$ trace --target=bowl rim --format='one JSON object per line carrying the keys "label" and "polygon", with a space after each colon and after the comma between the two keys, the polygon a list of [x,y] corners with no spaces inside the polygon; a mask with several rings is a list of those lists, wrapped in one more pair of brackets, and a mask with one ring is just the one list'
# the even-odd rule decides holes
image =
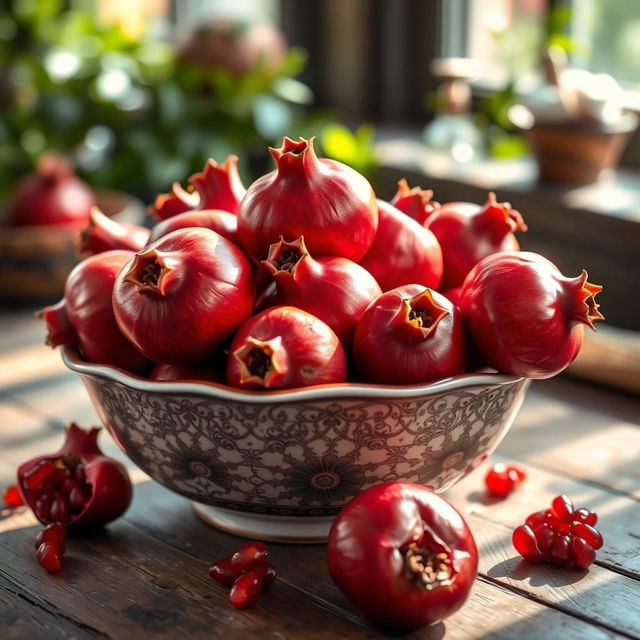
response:
{"label": "bowl rim", "polygon": [[396,386],[358,383],[345,383],[316,385],[312,387],[298,389],[255,392],[232,388],[225,385],[202,381],[155,381],[140,377],[113,366],[85,362],[76,348],[64,347],[61,352],[64,363],[71,370],[83,376],[96,376],[114,381],[139,391],[167,394],[189,394],[245,403],[268,404],[308,400],[347,398],[394,398],[423,397],[466,387],[487,386],[498,386],[516,383],[524,379],[520,376],[498,373],[471,373],[443,379],[429,384]]}

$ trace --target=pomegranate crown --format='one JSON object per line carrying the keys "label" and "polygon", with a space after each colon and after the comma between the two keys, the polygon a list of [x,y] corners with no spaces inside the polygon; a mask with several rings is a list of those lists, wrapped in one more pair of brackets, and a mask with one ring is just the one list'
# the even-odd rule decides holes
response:
{"label": "pomegranate crown", "polygon": [[307,139],[300,137],[298,141],[293,140],[285,136],[283,139],[283,145],[279,148],[269,148],[270,153],[276,162],[278,173],[282,170],[301,170],[308,172],[317,167],[318,160],[314,148],[314,143],[315,137],[311,137]]}
{"label": "pomegranate crown", "polygon": [[202,171],[191,175],[188,180],[190,184],[199,194],[198,209],[221,209],[235,213],[239,202],[244,196],[246,192],[241,180],[238,170],[238,157],[230,154],[223,163],[219,164],[212,158],[208,159]]}
{"label": "pomegranate crown", "polygon": [[411,298],[403,298],[402,305],[395,319],[394,324],[399,330],[403,331],[410,337],[417,340],[426,340],[436,329],[441,320],[449,314],[449,311],[438,303],[434,298],[431,290],[427,288],[425,290]]}
{"label": "pomegranate crown", "polygon": [[604,317],[599,310],[600,305],[596,302],[595,297],[603,288],[602,286],[593,284],[587,281],[588,275],[586,270],[582,270],[582,274],[574,280],[578,288],[578,307],[575,313],[575,319],[585,324],[595,331],[596,329],[594,322],[604,320]]}
{"label": "pomegranate crown", "polygon": [[440,203],[432,201],[433,194],[433,190],[425,190],[418,186],[410,188],[406,179],[403,178],[398,181],[398,188],[396,193],[390,203],[417,221],[422,224],[440,207]]}
{"label": "pomegranate crown", "polygon": [[260,340],[253,337],[248,337],[245,344],[234,351],[232,355],[238,362],[240,366],[240,379],[243,384],[252,383],[268,389],[282,376],[286,369],[286,357],[283,351],[281,336],[277,336],[268,340]]}
{"label": "pomegranate crown", "polygon": [[305,244],[303,235],[302,235],[292,242],[286,242],[281,235],[278,242],[270,245],[267,259],[261,262],[273,276],[281,272],[293,273],[297,265],[305,258],[310,255]]}
{"label": "pomegranate crown", "polygon": [[489,192],[487,200],[482,211],[481,219],[488,217],[497,221],[501,227],[500,231],[504,233],[520,231],[527,231],[527,227],[522,216],[519,212],[512,208],[509,202],[498,203],[494,192]]}
{"label": "pomegranate crown", "polygon": [[138,252],[131,261],[130,266],[124,277],[124,281],[132,283],[141,293],[153,293],[159,295],[164,296],[168,293],[171,278],[171,274],[177,265],[175,259],[170,254],[159,251],[154,248],[149,249],[149,250]]}

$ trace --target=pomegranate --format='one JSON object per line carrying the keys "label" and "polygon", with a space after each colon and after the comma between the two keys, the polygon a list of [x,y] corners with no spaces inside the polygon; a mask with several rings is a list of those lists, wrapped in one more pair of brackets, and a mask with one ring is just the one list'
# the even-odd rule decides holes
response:
{"label": "pomegranate", "polygon": [[77,253],[81,258],[111,250],[118,250],[137,251],[143,248],[149,241],[150,231],[140,225],[121,223],[111,219],[100,211],[97,207],[93,207],[90,212],[88,225],[79,234],[77,238]]}
{"label": "pomegranate", "polygon": [[403,178],[398,183],[398,188],[396,193],[390,202],[394,206],[399,210],[413,219],[421,225],[424,225],[431,216],[441,205],[437,202],[432,201],[433,190],[424,190],[419,187],[409,188],[407,181]]}
{"label": "pomegranate", "polygon": [[388,203],[378,200],[379,223],[374,241],[368,252],[359,263],[375,277],[383,291],[413,283],[418,283],[430,288],[437,289],[441,281],[443,269],[442,252],[438,243],[432,232],[423,227]]}
{"label": "pomegranate", "polygon": [[410,631],[434,623],[451,615],[463,605],[470,593],[478,568],[478,551],[472,534],[462,516],[441,496],[421,485],[400,481],[379,484],[359,493],[341,510],[330,530],[327,548],[329,574],[338,587],[370,622],[394,629]]}
{"label": "pomegranate", "polygon": [[436,236],[443,252],[444,270],[441,286],[443,290],[450,289],[461,286],[467,274],[480,260],[493,253],[501,251],[516,251],[520,249],[514,231],[526,231],[527,228],[520,213],[512,209],[509,203],[497,203],[495,193],[489,193],[487,203],[482,207],[473,203],[457,202],[443,204],[428,220],[426,225]]}
{"label": "pomegranate", "polygon": [[202,227],[211,229],[235,244],[237,246],[239,245],[237,234],[237,218],[234,214],[227,211],[219,210],[198,210],[181,213],[160,222],[153,227],[149,242],[153,242],[166,235],[179,229],[194,227]]}
{"label": "pomegranate", "polygon": [[419,384],[464,373],[467,348],[463,320],[457,308],[443,296],[421,285],[412,284],[387,291],[370,305],[361,318],[356,328],[353,345],[353,360],[360,376],[370,382],[388,384]]}
{"label": "pomegranate", "polygon": [[313,148],[313,138],[294,141],[285,137],[279,149],[269,149],[277,165],[276,170],[260,178],[250,186],[238,210],[238,232],[243,248],[258,262],[268,257],[269,246],[281,236],[292,239],[304,236],[310,253],[316,257],[326,255],[341,256],[357,262],[365,255],[373,242],[378,222],[377,207],[373,190],[366,179],[347,165],[328,159],[318,159]]}
{"label": "pomegranate", "polygon": [[350,344],[356,324],[371,301],[382,293],[374,277],[364,268],[346,258],[336,257],[311,257],[305,245],[304,238],[300,237],[293,242],[287,242],[281,237],[279,242],[271,245],[267,260],[262,263],[269,271],[273,278],[273,286],[267,287],[258,300],[257,307],[263,309],[271,306],[290,305],[311,313],[325,322],[346,346]]}
{"label": "pomegranate", "polygon": [[87,222],[91,208],[96,204],[93,193],[85,183],[74,175],[71,165],[63,158],[54,154],[46,154],[39,159],[35,173],[24,176],[18,183],[8,202],[7,211],[7,224],[14,226],[41,225],[65,225],[71,227],[83,227]]}
{"label": "pomegranate", "polygon": [[149,379],[160,381],[181,381],[188,380],[221,383],[225,383],[225,375],[223,367],[213,358],[210,362],[206,362],[182,365],[166,364],[156,364],[149,374]]}
{"label": "pomegranate", "polygon": [[574,278],[565,277],[554,264],[537,254],[526,252],[502,252],[490,255],[474,267],[465,280],[461,295],[460,308],[476,347],[485,361],[500,371],[531,378],[547,378],[560,372],[574,360],[580,349],[583,338],[583,324],[594,329],[594,322],[603,318],[594,299],[602,287],[587,282],[587,271]]}
{"label": "pomegranate", "polygon": [[55,305],[47,307],[38,313],[46,322],[48,331],[47,344],[54,348],[60,345],[78,347],[85,358],[90,361],[115,366],[136,373],[141,373],[148,367],[149,362],[122,333],[116,323],[111,302],[111,297],[115,281],[122,268],[135,254],[127,251],[107,251],[88,258],[76,266],[69,275],[66,282],[64,298]]}
{"label": "pomegranate", "polygon": [[213,231],[203,228],[188,228],[175,231],[161,238],[134,256],[121,271],[113,290],[113,308],[117,322],[122,332],[145,356],[154,361],[171,364],[188,364],[205,360],[213,356],[220,347],[251,314],[254,301],[254,286],[251,266],[242,252],[229,241]]}
{"label": "pomegranate", "polygon": [[[100,428],[84,430],[73,423],[66,428],[64,444],[58,452],[37,457],[20,465],[17,472],[18,484],[25,503],[29,505],[38,520],[46,525],[57,522],[65,526],[88,527],[103,525],[117,518],[125,512],[131,500],[132,486],[125,468],[118,462],[104,455],[96,443]],[[54,544],[44,539],[42,544]]]}
{"label": "pomegranate", "polygon": [[282,389],[329,383],[345,382],[347,373],[347,365],[345,352],[336,334],[321,320],[310,314],[295,307],[283,306],[270,308],[251,318],[238,331],[230,347],[227,368],[227,382],[232,386],[248,389]]}

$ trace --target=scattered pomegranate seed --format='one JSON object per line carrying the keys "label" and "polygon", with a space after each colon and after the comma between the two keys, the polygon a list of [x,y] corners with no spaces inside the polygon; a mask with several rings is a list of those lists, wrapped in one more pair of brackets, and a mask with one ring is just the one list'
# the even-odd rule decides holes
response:
{"label": "scattered pomegranate seed", "polygon": [[246,572],[239,576],[232,585],[229,597],[229,602],[236,608],[243,608],[251,606],[257,601],[262,591],[264,583],[264,575],[259,566]]}
{"label": "scattered pomegranate seed", "polygon": [[52,542],[43,542],[38,548],[36,554],[37,561],[43,568],[50,572],[54,572],[61,569],[61,557],[56,545]]}
{"label": "scattered pomegranate seed", "polygon": [[572,521],[582,522],[591,526],[593,526],[597,523],[598,517],[596,513],[584,508],[579,509],[575,510],[572,516]]}
{"label": "scattered pomegranate seed", "polygon": [[551,509],[554,515],[561,520],[567,522],[571,522],[572,516],[574,509],[572,501],[565,495],[561,495],[554,498],[552,502]]}
{"label": "scattered pomegranate seed", "polygon": [[210,566],[209,574],[213,580],[227,586],[231,586],[229,598],[231,605],[237,608],[249,607],[255,603],[261,594],[276,578],[276,572],[273,566],[267,561],[268,555],[268,549],[264,543],[257,541],[253,541],[243,545],[231,556],[220,559]]}
{"label": "scattered pomegranate seed", "polygon": [[522,525],[513,530],[512,541],[514,546],[520,555],[527,561],[535,563],[542,562],[544,558],[538,546],[536,538],[532,530],[526,525]]}
{"label": "scattered pomegranate seed", "polygon": [[14,508],[21,506],[24,504],[22,497],[16,484],[12,484],[4,488],[2,495],[3,501],[5,506],[9,507]]}
{"label": "scattered pomegranate seed", "polygon": [[268,549],[264,543],[257,541],[252,541],[241,546],[231,557],[231,564],[234,566],[246,571],[251,568],[255,564],[264,560],[268,557]]}
{"label": "scattered pomegranate seed", "polygon": [[66,548],[66,533],[64,527],[59,523],[55,523],[47,526],[38,533],[35,540],[35,545],[36,551],[44,542],[54,544],[60,556],[64,555]]}
{"label": "scattered pomegranate seed", "polygon": [[602,535],[592,526],[598,521],[595,512],[582,508],[574,510],[572,502],[566,495],[554,497],[550,510],[534,512],[528,516],[524,524],[514,530],[512,540],[514,547],[525,560],[536,563],[546,561],[561,566],[573,565],[580,568],[586,568],[594,562],[596,557],[595,550],[601,548],[603,543]]}
{"label": "scattered pomegranate seed", "polygon": [[241,574],[242,570],[238,567],[231,565],[231,557],[225,557],[212,564],[209,570],[209,574],[212,579],[219,583],[230,587]]}
{"label": "scattered pomegranate seed", "polygon": [[526,479],[526,472],[521,466],[514,463],[502,463],[500,462],[495,464],[490,468],[485,477],[485,482],[488,492],[492,495],[499,497],[505,497],[509,494]]}

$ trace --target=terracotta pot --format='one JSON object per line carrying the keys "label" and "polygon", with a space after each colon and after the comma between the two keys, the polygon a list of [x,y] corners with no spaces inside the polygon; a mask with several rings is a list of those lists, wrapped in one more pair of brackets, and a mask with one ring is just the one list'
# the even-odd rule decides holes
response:
{"label": "terracotta pot", "polygon": [[604,169],[615,168],[631,134],[637,128],[638,120],[636,114],[626,114],[616,123],[612,125],[585,121],[537,121],[529,128],[522,128],[530,144],[538,165],[541,180],[566,185],[584,185],[596,182]]}
{"label": "terracotta pot", "polygon": [[[66,277],[78,260],[75,254],[74,240],[78,231],[62,225],[47,225],[49,226],[0,227],[0,300],[22,303],[42,303],[56,301],[62,296]],[[145,216],[144,205],[134,197],[122,192],[107,190],[98,190],[95,194],[97,206],[106,214],[121,222],[130,222],[141,224]]]}

